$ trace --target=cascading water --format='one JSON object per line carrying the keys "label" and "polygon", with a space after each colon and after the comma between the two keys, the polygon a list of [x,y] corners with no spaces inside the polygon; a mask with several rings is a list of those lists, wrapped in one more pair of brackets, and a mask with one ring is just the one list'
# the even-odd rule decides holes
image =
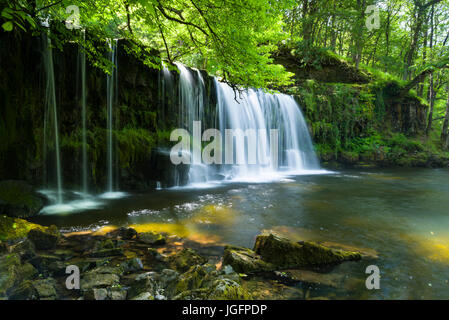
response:
{"label": "cascading water", "polygon": [[[194,121],[204,121],[204,97],[205,87],[204,80],[200,72],[197,69],[195,75],[182,64],[176,64],[180,71],[179,90],[179,128],[183,128],[196,135],[200,135],[200,132],[194,132],[195,130],[193,125]],[[195,183],[208,182],[210,174],[208,166],[202,163],[201,159],[197,158],[197,154],[201,154],[201,152],[194,152],[201,149],[201,145],[196,145],[195,140],[192,146],[193,148],[192,161],[189,172],[189,183]]]}
{"label": "cascading water", "polygon": [[118,40],[112,40],[109,42],[110,50],[110,54],[109,58],[112,64],[112,68],[107,76],[107,191],[100,197],[105,198],[119,198],[124,196],[124,193],[116,191],[117,185],[118,185],[117,172],[114,173],[114,170],[117,166],[117,158],[114,157],[115,151],[115,145],[113,137],[114,123],[114,106],[116,105],[118,92],[118,78],[117,74],[118,72],[117,49]]}
{"label": "cascading water", "polygon": [[[82,182],[83,192],[86,198],[88,191],[88,171],[87,162],[88,164],[87,157],[87,121],[86,114],[87,110],[86,101],[86,56],[84,51],[80,49],[79,54],[81,73],[81,94],[82,116]],[[83,32],[83,37],[85,37],[85,32]]]}
{"label": "cascading water", "polygon": [[[204,96],[205,90],[204,81],[199,70],[195,78],[189,69],[182,65],[178,64],[180,72],[179,97],[179,104],[180,128],[186,129],[193,135],[195,144],[195,135],[201,137],[201,133],[195,132],[192,121],[202,121],[203,129],[215,126],[222,133],[222,145],[224,149],[225,130],[229,129],[235,131],[239,129],[245,133],[247,129],[259,133],[257,139],[257,157],[259,161],[255,164],[250,164],[249,158],[248,143],[245,139],[235,139],[233,147],[234,165],[224,164],[217,166],[207,166],[201,163],[201,159],[195,159],[195,148],[202,147],[193,145],[192,162],[189,173],[189,184],[196,184],[214,179],[218,174],[226,180],[239,181],[267,181],[279,178],[282,174],[308,174],[321,172],[319,164],[305,120],[298,105],[292,97],[284,94],[270,94],[260,90],[249,89],[237,93],[227,84],[214,80],[217,99],[216,123],[211,123],[205,119],[204,110]],[[278,141],[270,141],[270,129],[278,129]],[[221,163],[225,163],[225,154]],[[277,158],[272,156],[278,154]]]}
{"label": "cascading water", "polygon": [[[59,140],[58,117],[56,98],[54,73],[53,56],[51,46],[51,39],[45,35],[43,37],[43,50],[44,64],[46,76],[46,85],[45,108],[44,133],[44,154],[46,159],[48,144],[50,144],[50,136],[53,135],[54,141],[55,162],[56,174],[56,185],[57,187],[56,200],[58,204],[63,203],[62,175],[61,168],[61,161]],[[50,134],[49,129],[54,132]]]}

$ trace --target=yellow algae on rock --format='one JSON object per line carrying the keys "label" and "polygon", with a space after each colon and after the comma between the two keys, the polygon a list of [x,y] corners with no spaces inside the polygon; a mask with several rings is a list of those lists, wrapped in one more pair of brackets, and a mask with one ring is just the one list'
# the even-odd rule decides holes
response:
{"label": "yellow algae on rock", "polygon": [[238,217],[238,213],[234,210],[228,207],[222,206],[211,205],[207,205],[198,210],[196,214],[190,219],[191,222],[201,224],[211,224],[223,226],[230,226],[234,225]]}

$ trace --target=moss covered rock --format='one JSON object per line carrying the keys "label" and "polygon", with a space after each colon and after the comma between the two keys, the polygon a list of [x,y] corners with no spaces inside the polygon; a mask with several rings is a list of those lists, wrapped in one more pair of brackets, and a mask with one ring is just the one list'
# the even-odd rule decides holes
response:
{"label": "moss covered rock", "polygon": [[45,227],[35,224],[34,224],[22,219],[8,217],[4,215],[0,215],[0,241],[4,241],[18,239],[26,237],[30,230],[36,229],[41,230],[45,230]]}
{"label": "moss covered rock", "polygon": [[194,249],[186,248],[169,257],[168,261],[171,268],[177,271],[182,272],[186,272],[191,267],[195,265],[200,265],[206,263],[207,259],[203,257],[193,250]]}
{"label": "moss covered rock", "polygon": [[166,243],[166,237],[163,235],[159,233],[148,231],[150,232],[143,232],[138,234],[138,240],[146,244],[153,245],[162,245]]}
{"label": "moss covered rock", "polygon": [[60,233],[56,226],[52,226],[44,229],[42,228],[37,228],[30,230],[27,237],[34,245],[38,250],[46,250],[55,248],[60,238]]}
{"label": "moss covered rock", "polygon": [[8,180],[0,182],[0,213],[5,214],[11,217],[22,218],[30,217],[38,214],[44,205],[44,198],[30,187],[27,183],[21,181]]}
{"label": "moss covered rock", "polygon": [[276,266],[265,261],[258,255],[253,251],[247,248],[232,246],[226,246],[223,257],[223,265],[230,265],[236,272],[243,273],[248,273],[266,271],[271,271],[276,269]]}
{"label": "moss covered rock", "polygon": [[17,286],[22,282],[26,280],[33,279],[37,274],[37,270],[29,263],[21,263],[20,254],[14,253],[0,256],[0,297],[8,294]]}
{"label": "moss covered rock", "polygon": [[280,268],[286,268],[309,267],[331,265],[338,264],[345,261],[353,261],[360,260],[362,256],[357,252],[346,251],[327,248],[321,245],[311,242],[293,242],[287,239],[276,236],[272,234],[266,235],[259,235],[256,239],[254,250],[256,254],[260,255],[263,260]]}
{"label": "moss covered rock", "polygon": [[215,266],[211,265],[198,265],[192,267],[187,272],[180,276],[179,281],[176,286],[176,295],[174,299],[192,300],[196,299],[209,300],[246,300],[251,299],[251,295],[246,290],[240,286],[238,275],[234,272],[230,273],[216,270]]}

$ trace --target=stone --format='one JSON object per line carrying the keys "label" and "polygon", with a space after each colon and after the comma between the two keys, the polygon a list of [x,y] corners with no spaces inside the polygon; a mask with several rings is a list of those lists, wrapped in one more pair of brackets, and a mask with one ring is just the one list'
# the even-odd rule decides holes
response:
{"label": "stone", "polygon": [[192,249],[188,248],[185,248],[180,251],[176,253],[168,258],[168,262],[171,268],[177,271],[181,272],[185,272],[195,265],[200,265],[206,263],[207,259],[203,257],[196,252]]}
{"label": "stone", "polygon": [[23,260],[28,260],[35,256],[35,247],[33,243],[28,239],[25,239],[11,247],[10,252],[14,253],[18,253]]}
{"label": "stone", "polygon": [[137,237],[138,234],[136,230],[132,228],[125,228],[123,227],[118,229],[118,236],[122,238],[124,240],[131,240]]}
{"label": "stone", "polygon": [[150,293],[148,292],[144,292],[132,298],[131,300],[155,300],[154,296]]}
{"label": "stone", "polygon": [[109,249],[104,249],[96,250],[90,253],[89,256],[93,258],[102,258],[109,257],[124,256],[124,254],[123,249],[119,248],[113,248]]}
{"label": "stone", "polygon": [[247,248],[232,246],[226,246],[224,251],[223,260],[223,266],[230,265],[236,272],[241,273],[250,273],[257,272],[270,271],[275,270],[275,266],[262,260],[262,258],[253,251]]}
{"label": "stone", "polygon": [[122,289],[112,289],[108,294],[109,298],[112,300],[126,300],[127,296],[127,291]]}
{"label": "stone", "polygon": [[85,291],[84,294],[84,300],[107,300],[108,298],[108,290],[104,288],[93,288],[95,289],[90,289]]}
{"label": "stone", "polygon": [[128,292],[128,299],[133,299],[133,298],[138,296],[145,292],[148,292],[152,295],[154,295],[156,291],[157,287],[156,281],[154,279],[155,272],[145,272],[147,273],[140,274],[136,276],[134,280],[130,285]]}
{"label": "stone", "polygon": [[38,272],[31,264],[27,262],[22,264],[21,262],[20,255],[16,253],[7,254],[0,257],[0,296],[6,296],[9,291],[15,286],[24,281],[32,279],[37,276]]}
{"label": "stone", "polygon": [[122,262],[121,266],[123,269],[125,273],[131,273],[139,271],[143,269],[143,264],[140,258],[133,258]]}
{"label": "stone", "polygon": [[40,229],[44,230],[45,228],[36,224],[34,224],[25,220],[17,218],[12,218],[5,215],[0,215],[0,241],[7,241],[21,239],[26,238],[26,237],[30,230],[35,229]]}
{"label": "stone", "polygon": [[8,216],[18,218],[28,218],[38,214],[44,206],[45,202],[45,198],[41,195],[33,190],[33,188],[23,181],[6,180],[0,182],[0,212]]}
{"label": "stone", "polygon": [[315,272],[308,270],[285,270],[283,271],[274,271],[275,275],[284,281],[289,282],[302,282],[311,285],[325,286],[335,288],[339,288],[340,284],[343,280],[343,276],[337,274],[321,273]]}
{"label": "stone", "polygon": [[163,235],[159,233],[153,232],[149,231],[151,232],[147,232],[139,233],[138,236],[138,240],[146,244],[153,245],[162,245],[166,243],[166,237]]}
{"label": "stone", "polygon": [[35,289],[40,300],[44,299],[48,300],[57,298],[57,293],[55,288],[56,286],[56,281],[52,278],[49,278],[41,280],[36,280],[32,282],[33,286]]}
{"label": "stone", "polygon": [[46,229],[32,229],[28,234],[28,238],[34,245],[37,250],[47,250],[55,248],[60,238],[60,233],[56,226],[52,226]]}
{"label": "stone", "polygon": [[117,274],[107,273],[102,273],[91,271],[82,276],[80,286],[83,291],[96,288],[103,288],[108,287],[119,284],[120,278]]}
{"label": "stone", "polygon": [[8,298],[11,300],[37,300],[38,298],[38,294],[33,284],[30,280],[27,280],[20,283],[15,287],[8,293]]}
{"label": "stone", "polygon": [[361,259],[361,253],[355,252],[332,249],[323,246],[312,242],[293,242],[287,239],[276,236],[272,234],[267,235],[259,235],[256,239],[254,250],[256,254],[260,255],[263,260],[279,268],[292,268],[324,266],[334,265],[346,261],[356,261]]}

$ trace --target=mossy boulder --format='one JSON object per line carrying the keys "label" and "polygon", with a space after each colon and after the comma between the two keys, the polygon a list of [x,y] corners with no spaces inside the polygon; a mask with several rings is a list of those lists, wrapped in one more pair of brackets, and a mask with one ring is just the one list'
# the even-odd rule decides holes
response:
{"label": "mossy boulder", "polygon": [[196,299],[209,300],[246,300],[251,299],[251,295],[246,290],[240,286],[239,277],[235,272],[227,273],[223,270],[217,271],[214,265],[205,265],[199,265],[191,267],[187,272],[180,276],[179,281],[176,286],[176,295],[173,299],[180,300],[192,300]]}
{"label": "mossy boulder", "polygon": [[15,253],[0,256],[0,297],[5,296],[11,292],[11,290],[22,282],[26,280],[33,279],[38,273],[36,269],[29,263],[21,263],[21,260],[19,254]]}
{"label": "mossy boulder", "polygon": [[45,199],[38,193],[33,190],[33,188],[24,182],[11,180],[0,181],[0,213],[5,214],[8,216],[18,218],[28,218],[37,215],[44,206]]}
{"label": "mossy boulder", "polygon": [[45,230],[45,227],[35,224],[34,224],[22,219],[8,217],[4,215],[0,215],[0,241],[14,240],[16,239],[25,238],[30,231],[31,230],[36,229],[41,230]]}
{"label": "mossy boulder", "polygon": [[47,250],[55,248],[60,238],[60,234],[58,228],[54,225],[44,229],[40,228],[37,228],[30,230],[27,237],[34,245],[37,250]]}
{"label": "mossy boulder", "polygon": [[240,247],[234,246],[226,246],[223,257],[223,265],[230,265],[236,272],[241,273],[248,273],[266,271],[271,271],[276,269],[276,266],[265,261],[258,255],[253,251],[247,248]]}
{"label": "mossy boulder", "polygon": [[192,249],[188,248],[184,248],[184,249],[169,257],[168,262],[170,267],[175,270],[181,272],[186,272],[191,267],[195,265],[199,265],[203,264],[207,262],[206,258],[200,255]]}
{"label": "mossy boulder", "polygon": [[356,261],[361,259],[362,254],[355,252],[333,249],[328,248],[313,242],[293,242],[287,239],[276,236],[272,234],[266,235],[259,235],[256,239],[254,250],[256,254],[260,255],[263,260],[274,265],[279,268],[295,268],[334,265],[346,261]]}
{"label": "mossy boulder", "polygon": [[138,240],[146,244],[153,245],[162,245],[166,243],[166,237],[162,234],[150,231],[148,232],[143,232],[138,234]]}

